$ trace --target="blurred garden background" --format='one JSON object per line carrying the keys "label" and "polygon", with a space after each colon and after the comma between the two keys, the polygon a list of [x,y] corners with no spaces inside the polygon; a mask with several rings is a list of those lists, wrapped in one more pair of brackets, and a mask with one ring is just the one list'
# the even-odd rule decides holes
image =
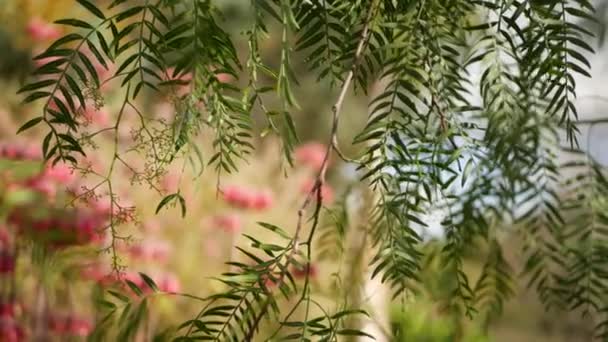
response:
{"label": "blurred garden background", "polygon": [[[211,141],[204,131],[200,134],[200,150],[162,170],[155,169],[149,148],[162,148],[162,141],[145,140],[146,134],[165,131],[175,111],[170,94],[146,92],[136,100],[139,108],[122,108],[124,91],[110,79],[116,65],[97,66],[103,82],[97,102],[78,119],[86,132],[98,138],[87,142],[88,153],[75,168],[66,164],[42,165],[41,147],[46,131],[36,129],[17,135],[20,125],[39,115],[40,105],[22,104],[23,96],[17,93],[39,63],[32,58],[68,31],[52,22],[64,17],[84,18],[87,12],[73,0],[0,0],[0,341],[59,341],[95,339],[116,340],[99,334],[106,312],[113,307],[104,291],[115,286],[114,268],[119,268],[125,277],[144,289],[149,286],[139,272],[151,277],[163,294],[150,297],[144,326],[135,334],[134,341],[164,340],[182,323],[194,318],[203,306],[198,299],[221,291],[223,284],[212,278],[233,268],[225,262],[247,262],[235,247],[252,243],[246,235],[262,240],[276,238],[256,222],[270,222],[293,234],[299,206],[311,188],[322,161],[331,125],[330,111],[338,93],[322,82],[299,60],[294,60],[298,109],[293,111],[294,123],[300,140],[295,147],[293,168],[284,161],[278,138],[269,133],[265,117],[252,113],[256,136],[251,140],[255,148],[247,162],[238,162],[239,172],[218,176],[212,167],[206,166],[211,154]],[[505,303],[502,314],[482,313],[472,321],[449,304],[455,280],[444,275],[440,259],[435,257],[443,244],[441,229],[432,229],[442,218],[429,216],[430,227],[425,233],[426,267],[416,291],[392,302],[390,289],[377,278],[370,280],[371,243],[362,234],[361,206],[367,193],[353,165],[331,155],[327,182],[323,189],[325,204],[318,238],[319,244],[309,269],[293,270],[296,283],[309,271],[312,293],[317,302],[332,305],[338,297],[367,310],[371,317],[361,319],[363,330],[383,341],[393,341],[391,331],[401,330],[400,341],[590,341],[594,322],[576,312],[546,311],[523,279],[516,277],[515,296]],[[599,36],[596,55],[590,57],[593,79],[577,79],[580,120],[608,118],[608,55]],[[367,122],[369,95],[349,95],[343,110],[339,139],[346,155],[357,155],[360,151],[350,143]],[[218,23],[234,37],[239,55],[247,53],[245,30],[249,23],[249,1],[240,0],[215,1],[225,15]],[[608,163],[608,124],[581,125],[580,146],[601,162]],[[487,242],[478,241],[467,251],[465,271],[475,280],[489,252]],[[261,42],[265,60],[272,65],[279,64],[281,39],[279,27],[270,27],[270,38]],[[517,275],[522,270],[519,236],[505,234],[505,259]],[[110,218],[119,220],[116,235],[124,237],[108,250],[108,237],[94,230]],[[179,193],[188,208],[183,216],[178,201],[157,211],[158,203],[171,193]],[[276,330],[276,322],[263,322],[260,341]],[[105,129],[113,125],[119,113],[125,117],[116,137]],[[597,3],[600,20],[608,15],[604,3]],[[222,83],[239,83],[232,75],[225,74]],[[153,121],[149,127],[139,126],[142,116]],[[53,227],[61,227],[61,236],[54,236]],[[34,242],[19,239],[27,232]],[[112,170],[111,189],[105,177]],[[14,226],[25,227],[23,232],[16,233]],[[102,7],[107,1],[98,0],[93,2]],[[497,226],[513,224],[508,222],[494,222]],[[331,223],[340,222],[340,232]],[[268,107],[278,106],[269,100]],[[119,294],[129,290],[120,287]]]}

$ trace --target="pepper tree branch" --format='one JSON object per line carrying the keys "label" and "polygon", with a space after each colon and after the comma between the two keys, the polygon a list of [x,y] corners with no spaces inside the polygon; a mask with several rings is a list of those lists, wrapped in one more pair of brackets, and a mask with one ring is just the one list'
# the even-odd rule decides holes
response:
{"label": "pepper tree branch", "polygon": [[[313,223],[310,233],[306,242],[308,258],[310,259],[311,246],[318,221],[321,207],[323,202],[322,187],[325,183],[329,160],[332,149],[339,153],[340,157],[345,158],[337,145],[337,138],[340,115],[347,93],[355,76],[358,67],[361,61],[363,53],[369,41],[369,36],[370,26],[380,0],[372,0],[356,50],[351,68],[344,81],[337,99],[335,103],[332,107],[332,123],[329,141],[325,153],[318,175],[312,188],[307,194],[306,198],[298,210],[297,215],[298,215],[295,233],[291,242],[291,250],[288,255],[285,266],[283,267],[276,286],[279,287],[283,284],[286,273],[291,262],[298,251],[300,243],[300,237],[303,225],[304,212],[316,196],[317,201],[313,217]],[[253,337],[262,318],[267,312],[271,299],[267,299],[259,313],[255,318],[251,328],[245,337],[245,341],[250,341]],[[296,304],[297,305],[303,301],[307,291],[302,291],[301,297]],[[309,272],[306,272],[305,288],[309,286]],[[309,259],[306,264],[309,265]]]}

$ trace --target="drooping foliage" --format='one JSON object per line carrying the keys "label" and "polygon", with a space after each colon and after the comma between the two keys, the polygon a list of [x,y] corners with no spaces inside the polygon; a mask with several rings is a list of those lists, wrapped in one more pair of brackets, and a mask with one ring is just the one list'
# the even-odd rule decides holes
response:
{"label": "drooping foliage", "polygon": [[[340,241],[331,234],[343,234],[348,213],[343,207],[323,213],[323,189],[330,153],[356,165],[361,179],[373,193],[366,206],[365,232],[373,248],[372,275],[391,285],[395,298],[416,288],[425,255],[425,231],[429,228],[428,215],[440,215],[444,242],[440,255],[445,272],[455,280],[451,303],[472,318],[479,311],[498,313],[513,292],[517,271],[505,259],[501,240],[515,231],[522,239],[523,273],[546,307],[561,307],[600,317],[596,333],[605,339],[608,325],[606,291],[608,284],[605,261],[608,256],[607,213],[608,183],[605,169],[580,149],[577,129],[576,78],[590,76],[588,54],[594,51],[588,23],[594,21],[594,7],[587,0],[251,0],[250,27],[244,34],[249,51],[241,57],[214,0],[116,0],[104,8],[89,0],[76,0],[88,13],[87,19],[64,19],[56,22],[71,29],[35,58],[48,61],[33,72],[36,79],[22,87],[26,103],[41,101],[41,115],[24,124],[20,131],[44,124],[48,132],[41,144],[45,159],[77,163],[76,154],[85,154],[94,134],[83,133],[78,118],[86,108],[103,102],[99,89],[107,82],[116,82],[126,94],[116,123],[108,129],[118,136],[124,111],[135,110],[143,123],[149,120],[133,102],[137,97],[166,88],[172,94],[175,115],[163,130],[140,129],[141,143],[151,148],[147,176],[152,177],[177,158],[202,158],[194,138],[202,132],[211,138],[214,151],[207,162],[219,173],[237,171],[239,160],[246,160],[257,134],[252,123],[254,113],[261,114],[268,126],[263,132],[279,136],[286,161],[291,164],[293,147],[298,139],[291,113],[298,110],[298,82],[293,60],[299,60],[336,91],[334,105],[326,110],[331,126],[325,158],[309,194],[294,218],[298,221],[294,237],[269,223],[260,223],[285,243],[264,243],[252,236],[247,236],[257,253],[242,249],[250,263],[231,263],[232,271],[218,278],[229,290],[205,299],[207,305],[178,331],[179,339],[253,340],[263,319],[277,319],[282,326],[271,338],[335,341],[339,335],[366,335],[360,329],[345,327],[343,322],[362,313],[358,308],[341,308],[332,312],[310,298],[308,280],[310,261],[317,247],[327,255],[333,254],[324,244]],[[346,157],[338,144],[339,122],[349,117],[341,108],[348,92],[369,97],[369,119],[352,143],[362,152],[354,158]],[[463,268],[463,257],[478,239],[486,242],[489,250],[479,279],[470,279]],[[273,34],[279,35],[281,47],[278,66],[263,60],[262,42]],[[186,216],[185,202],[178,192],[165,197],[157,208],[177,202]],[[281,296],[295,303],[291,312],[281,312],[275,302]],[[306,284],[299,288],[293,280],[293,269],[305,270]],[[556,156],[560,149],[575,156],[563,166]],[[322,309],[324,317],[307,317],[311,305]],[[293,320],[292,313],[297,309],[306,309],[306,320]],[[100,68],[108,69],[116,65],[108,79],[100,79]],[[115,151],[114,160],[125,162]],[[239,82],[225,82],[243,76]],[[321,238],[315,238],[318,224]]]}

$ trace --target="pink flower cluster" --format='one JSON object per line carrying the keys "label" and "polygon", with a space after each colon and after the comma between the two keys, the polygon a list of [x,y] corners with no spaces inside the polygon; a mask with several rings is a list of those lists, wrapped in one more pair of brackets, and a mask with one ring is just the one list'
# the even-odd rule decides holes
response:
{"label": "pink flower cluster", "polygon": [[217,215],[212,218],[212,224],[216,227],[220,228],[228,233],[236,234],[241,230],[242,226],[242,222],[240,216],[237,214],[232,213],[228,214],[223,214]]}
{"label": "pink flower cluster", "polygon": [[319,171],[323,164],[327,150],[327,146],[320,143],[315,142],[312,142],[301,145],[294,150],[294,156],[296,163],[310,168],[315,171]]}
{"label": "pink flower cluster", "polygon": [[301,279],[305,278],[308,273],[309,278],[316,278],[318,274],[318,269],[316,265],[312,264],[306,264],[305,266],[299,267],[296,266],[292,267],[291,273],[295,279]]}
{"label": "pink flower cluster", "polygon": [[[323,184],[321,187],[321,194],[323,203],[328,204],[332,203],[334,199],[334,192],[331,186],[327,184]],[[310,178],[305,180],[302,184],[300,189],[303,195],[308,195],[313,189],[315,184],[315,180]],[[316,191],[313,195],[313,199],[316,199]]]}
{"label": "pink flower cluster", "polygon": [[0,250],[0,274],[13,274],[15,270],[15,264],[16,262],[15,257],[12,253],[5,249]]}
{"label": "pink flower cluster", "polygon": [[46,22],[40,18],[32,18],[27,25],[26,30],[32,40],[39,42],[47,42],[45,41],[56,39],[60,37],[61,33],[58,27]]}
{"label": "pink flower cluster", "polygon": [[40,147],[26,144],[16,144],[4,143],[0,145],[0,158],[12,160],[27,160],[34,161],[41,160],[42,154]]}
{"label": "pink flower cluster", "polygon": [[147,261],[163,263],[167,262],[171,253],[172,248],[171,244],[164,240],[158,239],[146,239],[138,243],[128,246],[127,251],[131,258],[140,261],[149,262]]}
{"label": "pink flower cluster", "polygon": [[94,211],[79,209],[55,209],[53,210],[43,209],[43,214],[33,215],[39,211],[33,207],[23,207],[14,209],[9,215],[8,222],[16,226],[19,233],[29,235],[34,239],[46,243],[53,248],[61,248],[76,245],[83,245],[102,242],[103,238],[103,232],[107,219],[106,215],[100,215]]}
{"label": "pink flower cluster", "polygon": [[93,328],[93,324],[89,320],[73,315],[51,315],[48,319],[47,323],[49,331],[56,335],[63,336],[75,336],[86,337],[92,332]]}
{"label": "pink flower cluster", "polygon": [[224,200],[233,207],[244,209],[251,209],[260,211],[268,209],[272,207],[274,200],[274,196],[270,190],[263,190],[259,191],[244,187],[234,185],[225,187],[222,191]]}
{"label": "pink flower cluster", "polygon": [[0,341],[7,342],[16,342],[27,341],[27,337],[24,330],[18,323],[15,318],[15,306],[16,306],[14,302],[2,302],[0,305]]}

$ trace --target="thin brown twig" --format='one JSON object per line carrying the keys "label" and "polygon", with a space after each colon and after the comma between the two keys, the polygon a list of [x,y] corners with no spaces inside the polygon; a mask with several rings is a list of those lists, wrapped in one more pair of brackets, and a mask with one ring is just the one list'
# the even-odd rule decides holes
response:
{"label": "thin brown twig", "polygon": [[[369,29],[376,7],[379,2],[378,0],[374,0],[370,6],[360,39],[354,57],[353,64],[344,81],[335,104],[332,107],[332,126],[329,140],[320,170],[315,180],[315,184],[308,193],[305,200],[299,208],[297,214],[298,216],[295,233],[291,242],[291,250],[287,259],[286,265],[280,275],[276,287],[280,287],[284,281],[286,271],[293,258],[297,254],[300,241],[300,236],[303,225],[303,219],[306,208],[311,204],[314,195],[318,201],[313,217],[314,223],[307,241],[309,251],[314,234],[323,201],[322,188],[326,180],[326,175],[329,163],[330,154],[332,150],[339,150],[337,143],[337,138],[340,114],[348,91],[349,90],[369,38]],[[270,301],[267,299],[262,309],[255,318],[251,328],[245,337],[245,341],[251,341],[262,318],[267,312]],[[309,273],[306,271],[306,280],[308,284]],[[273,268],[278,267],[278,263],[273,266]],[[311,262],[308,260],[307,265]]]}

